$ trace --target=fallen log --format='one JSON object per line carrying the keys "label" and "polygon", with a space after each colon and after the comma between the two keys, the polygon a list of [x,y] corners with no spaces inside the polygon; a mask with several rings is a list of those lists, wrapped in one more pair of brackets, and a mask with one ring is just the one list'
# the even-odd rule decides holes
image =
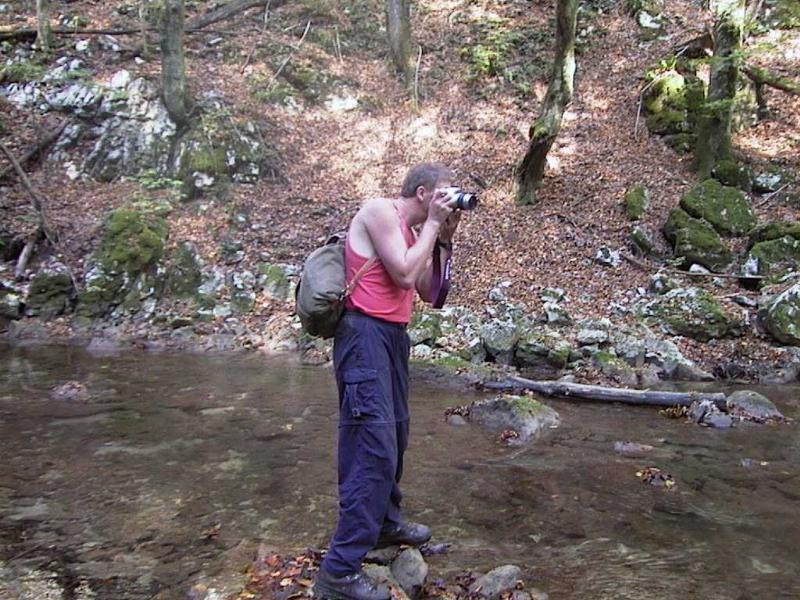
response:
{"label": "fallen log", "polygon": [[270,10],[276,9],[286,3],[286,0],[234,0],[202,16],[193,18],[187,22],[186,27],[187,31],[199,30],[218,22],[232,17],[240,13],[255,7],[264,7],[269,1],[270,5]]}
{"label": "fallen log", "polygon": [[639,390],[624,388],[615,388],[558,381],[537,381],[519,377],[512,377],[501,381],[484,383],[482,387],[488,390],[505,391],[514,391],[529,390],[545,396],[567,398],[574,398],[604,402],[616,402],[628,404],[665,407],[682,406],[690,406],[693,402],[708,400],[714,403],[721,408],[725,406],[726,395],[722,393],[690,392],[675,392],[652,390]]}

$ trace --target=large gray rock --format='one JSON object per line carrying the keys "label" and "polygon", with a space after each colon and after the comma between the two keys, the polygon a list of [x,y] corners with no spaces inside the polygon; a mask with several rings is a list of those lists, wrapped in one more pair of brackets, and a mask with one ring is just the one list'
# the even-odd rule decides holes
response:
{"label": "large gray rock", "polygon": [[388,566],[378,565],[371,565],[369,564],[364,566],[363,570],[370,578],[378,584],[387,585],[391,588],[393,600],[411,600],[402,587],[397,581]]}
{"label": "large gray rock", "polygon": [[521,569],[514,565],[506,565],[494,569],[485,575],[477,579],[469,588],[469,592],[490,600],[500,597],[503,593],[514,589],[521,575]]}
{"label": "large gray rock", "polygon": [[540,436],[542,432],[549,428],[557,426],[560,422],[558,412],[530,397],[511,395],[505,395],[494,398],[475,402],[469,406],[469,419],[487,429],[494,432],[502,432],[510,429],[518,433],[517,437],[510,438],[509,442],[515,444],[523,444],[533,440]]}
{"label": "large gray rock", "polygon": [[520,336],[518,325],[513,321],[509,319],[499,319],[495,318],[483,325],[480,330],[481,340],[486,351],[497,363],[507,365],[512,364],[514,356],[514,351]]}
{"label": "large gray rock", "polygon": [[777,341],[791,345],[800,346],[800,284],[796,284],[771,299],[759,312],[759,317],[765,328]]}
{"label": "large gray rock", "polygon": [[789,235],[780,238],[759,242],[753,245],[748,255],[743,269],[745,273],[755,275],[776,275],[786,271],[797,270],[800,265],[800,240]]}
{"label": "large gray rock", "polygon": [[30,316],[37,316],[47,320],[64,313],[69,309],[75,291],[72,279],[68,269],[62,264],[57,262],[52,262],[41,269],[32,279],[26,300],[26,313]]}
{"label": "large gray rock", "polygon": [[724,186],[715,179],[707,179],[696,186],[680,200],[680,205],[687,213],[696,218],[703,219],[712,225],[720,234],[732,236],[745,236],[756,224],[756,218],[755,214],[741,191],[733,187]]}
{"label": "large gray rock", "polygon": [[742,323],[738,316],[727,310],[711,295],[701,288],[692,287],[675,289],[646,303],[639,308],[640,315],[648,322],[657,325],[668,334],[689,337],[701,341],[741,334]]}
{"label": "large gray rock", "polygon": [[728,396],[726,403],[729,412],[759,421],[770,419],[784,419],[783,415],[769,399],[759,393],[747,390],[741,390],[735,392]]}
{"label": "large gray rock", "polygon": [[409,548],[400,553],[391,565],[391,572],[396,580],[409,597],[413,599],[419,597],[428,574],[428,566],[418,549],[414,548]]}

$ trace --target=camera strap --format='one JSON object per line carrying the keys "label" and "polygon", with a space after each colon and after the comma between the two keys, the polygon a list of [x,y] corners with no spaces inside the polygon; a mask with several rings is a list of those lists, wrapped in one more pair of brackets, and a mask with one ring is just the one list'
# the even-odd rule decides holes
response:
{"label": "camera strap", "polygon": [[436,243],[433,250],[433,259],[431,289],[434,300],[432,304],[433,308],[441,308],[445,302],[450,288],[451,266],[451,262],[452,252],[450,248],[444,248],[445,255],[442,257],[442,245]]}

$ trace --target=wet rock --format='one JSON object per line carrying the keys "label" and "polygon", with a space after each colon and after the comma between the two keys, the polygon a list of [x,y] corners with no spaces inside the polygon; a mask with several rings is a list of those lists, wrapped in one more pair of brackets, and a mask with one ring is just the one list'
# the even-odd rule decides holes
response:
{"label": "wet rock", "polygon": [[616,453],[629,458],[640,458],[646,456],[655,449],[650,445],[632,442],[616,441],[613,446]]}
{"label": "wet rock", "polygon": [[735,392],[728,396],[726,403],[728,410],[733,414],[758,421],[762,421],[772,419],[782,420],[784,416],[770,400],[761,394],[753,391],[741,390]]}
{"label": "wet rock", "polygon": [[508,439],[509,443],[514,445],[523,444],[536,439],[547,429],[557,426],[560,422],[560,418],[557,412],[551,408],[529,397],[512,395],[505,395],[472,403],[469,408],[469,419],[487,429],[494,432],[503,432],[509,430],[516,432],[516,436]]}
{"label": "wet rock", "polygon": [[84,383],[76,381],[68,381],[53,388],[50,392],[49,397],[53,400],[67,402],[84,403],[88,401],[90,397],[90,393],[88,387]]}
{"label": "wet rock", "polygon": [[449,425],[456,426],[463,426],[467,424],[467,421],[460,415],[455,414],[447,415],[446,421]]}
{"label": "wet rock", "polygon": [[705,399],[703,402],[693,402],[688,411],[688,415],[695,423],[708,426],[713,428],[726,429],[733,426],[733,418],[729,415],[722,413],[715,403]]}
{"label": "wet rock", "polygon": [[51,341],[50,334],[46,327],[39,321],[32,319],[28,320],[13,321],[9,323],[7,335],[8,339],[15,343],[26,342],[33,342],[42,343]]}
{"label": "wet rock", "polygon": [[514,565],[506,565],[494,569],[485,575],[477,579],[469,588],[469,592],[490,600],[500,597],[503,593],[514,589],[521,575],[521,569]]}
{"label": "wet rock", "polygon": [[413,599],[419,597],[428,574],[428,566],[418,549],[414,548],[410,548],[401,552],[397,558],[391,563],[391,571],[396,580],[400,585],[409,597]]}
{"label": "wet rock", "polygon": [[779,367],[769,372],[762,374],[759,378],[759,383],[766,385],[782,385],[797,382],[800,375],[800,364],[792,363],[783,367]]}

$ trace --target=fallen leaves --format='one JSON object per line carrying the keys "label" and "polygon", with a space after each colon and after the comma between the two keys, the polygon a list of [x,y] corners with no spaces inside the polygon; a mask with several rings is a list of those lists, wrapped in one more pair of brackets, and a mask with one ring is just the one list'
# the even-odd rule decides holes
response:
{"label": "fallen leaves", "polygon": [[643,482],[658,487],[663,487],[668,490],[673,489],[676,484],[674,478],[670,474],[663,472],[658,467],[647,467],[636,472],[636,477],[640,479]]}

